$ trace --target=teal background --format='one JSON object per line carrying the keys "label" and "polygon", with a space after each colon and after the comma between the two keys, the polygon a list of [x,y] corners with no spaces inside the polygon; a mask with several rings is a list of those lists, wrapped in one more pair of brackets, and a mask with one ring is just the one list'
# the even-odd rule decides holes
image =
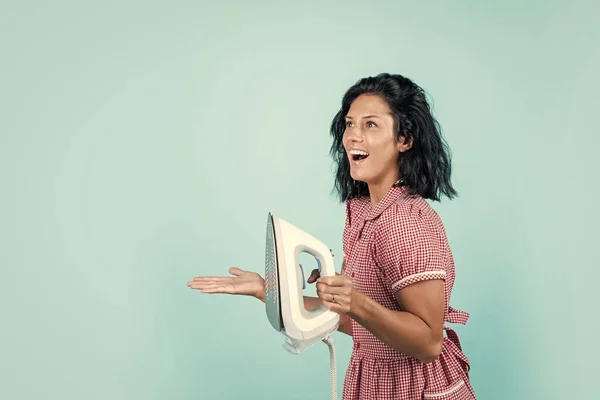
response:
{"label": "teal background", "polygon": [[[555,399],[594,398],[598,367],[598,171],[599,9],[592,1],[416,2],[397,1],[195,2],[190,1],[12,2],[0,4],[1,49],[0,104],[1,249],[0,254],[0,399],[313,399],[330,397],[328,350],[324,344],[295,357],[282,350],[283,338],[269,326],[262,304],[255,299],[201,294],[186,287],[187,281],[198,275],[224,275],[230,265],[263,273],[265,216],[272,211],[321,239],[334,250],[339,270],[344,209],[332,195],[329,125],[345,90],[361,77],[385,71],[411,76],[432,95],[435,113],[453,150],[454,181],[461,197],[435,205],[446,225],[456,261],[457,279],[451,305],[472,313],[468,325],[456,327],[472,366],[472,382],[480,399]],[[336,334],[339,395],[351,347],[350,338]]]}

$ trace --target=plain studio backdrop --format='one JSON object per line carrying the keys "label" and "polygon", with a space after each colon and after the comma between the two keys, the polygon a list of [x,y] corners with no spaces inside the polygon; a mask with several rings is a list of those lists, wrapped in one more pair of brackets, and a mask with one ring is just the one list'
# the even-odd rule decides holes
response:
{"label": "plain studio backdrop", "polygon": [[[296,357],[283,350],[283,337],[270,327],[262,303],[249,298],[200,294],[185,285],[197,275],[226,275],[230,264],[263,274],[266,218],[271,211],[316,236],[332,248],[339,271],[344,208],[331,194],[333,182],[329,127],[345,90],[360,78],[386,71],[407,75],[426,89],[453,153],[453,180],[461,197],[433,205],[444,220],[456,261],[457,278],[451,304],[472,314],[467,326],[455,326],[472,365],[471,379],[480,400],[593,398],[598,374],[598,175],[598,100],[600,71],[598,5],[574,1],[423,1],[321,1],[309,2],[195,2],[191,1],[3,2],[0,8],[0,170],[1,178],[0,239],[0,398],[4,400],[55,399],[329,399],[329,355],[324,343]],[[351,349],[351,338],[335,333],[339,395]]]}

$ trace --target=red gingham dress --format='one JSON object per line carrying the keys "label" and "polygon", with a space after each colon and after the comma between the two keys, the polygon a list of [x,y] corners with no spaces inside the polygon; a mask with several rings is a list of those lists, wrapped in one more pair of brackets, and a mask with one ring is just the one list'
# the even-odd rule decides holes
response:
{"label": "red gingham dress", "polygon": [[[448,307],[455,276],[453,258],[442,223],[437,214],[421,196],[409,196],[407,187],[392,187],[373,210],[368,197],[354,198],[346,202],[346,219],[343,235],[343,248],[346,265],[344,273],[352,279],[354,288],[388,308],[401,311],[394,295],[401,289],[416,282],[429,279],[443,279],[445,283],[445,322],[465,324],[469,316],[467,313]],[[388,346],[352,319],[353,348],[343,387],[343,400],[427,399],[446,400],[476,399],[467,374],[471,366],[462,351],[456,333],[445,325],[446,336],[441,354],[434,362],[425,364]]]}

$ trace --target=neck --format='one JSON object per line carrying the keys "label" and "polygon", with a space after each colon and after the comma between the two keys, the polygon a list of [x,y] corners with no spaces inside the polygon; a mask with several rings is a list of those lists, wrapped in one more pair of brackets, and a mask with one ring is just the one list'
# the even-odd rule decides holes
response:
{"label": "neck", "polygon": [[369,184],[369,189],[371,204],[373,208],[382,200],[392,187],[394,185],[400,181],[397,177],[393,179],[389,179],[383,182],[375,184]]}

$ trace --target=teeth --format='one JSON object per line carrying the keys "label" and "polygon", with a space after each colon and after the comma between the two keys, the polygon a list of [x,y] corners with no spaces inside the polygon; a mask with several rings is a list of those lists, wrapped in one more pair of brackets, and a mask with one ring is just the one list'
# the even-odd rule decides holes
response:
{"label": "teeth", "polygon": [[351,149],[350,154],[355,155],[363,155],[367,156],[369,154],[365,151],[359,150],[352,150]]}

